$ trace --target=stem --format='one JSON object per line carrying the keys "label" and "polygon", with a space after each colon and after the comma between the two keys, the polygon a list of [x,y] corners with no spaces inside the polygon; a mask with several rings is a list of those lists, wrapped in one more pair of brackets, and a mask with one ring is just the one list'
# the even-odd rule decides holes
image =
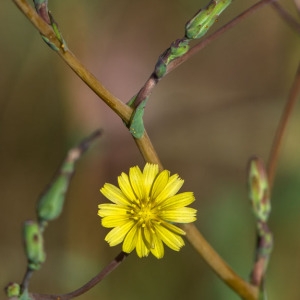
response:
{"label": "stem", "polygon": [[130,255],[124,252],[122,252],[112,261],[98,274],[94,277],[88,282],[78,289],[72,292],[66,294],[58,295],[54,295],[34,294],[36,293],[31,294],[33,298],[33,299],[38,300],[67,300],[72,299],[81,295],[85,293],[95,286],[97,284],[102,281],[105,277],[113,271]]}
{"label": "stem", "polygon": [[295,30],[300,34],[300,23],[297,22],[292,15],[287,12],[279,3],[275,2],[274,2],[271,4],[273,7],[277,12],[286,22],[287,23]]}
{"label": "stem", "polygon": [[179,58],[173,61],[168,65],[166,75],[175,69],[180,65],[189,59],[198,52],[225,33],[227,31],[249,16],[251,14],[262,8],[264,6],[276,0],[261,0],[261,1],[255,4],[226,24],[209,36],[197,44],[189,50],[189,51]]}
{"label": "stem", "polygon": [[146,131],[145,131],[143,136],[139,139],[135,139],[136,144],[140,151],[145,161],[148,162],[159,165],[160,170],[163,170],[163,167],[156,152]]}
{"label": "stem", "polygon": [[269,157],[268,168],[268,174],[270,189],[271,190],[272,188],[278,160],[280,149],[282,142],[287,126],[289,120],[294,107],[298,97],[300,93],[300,63],[298,69],[296,73],[294,81],[290,90],[290,93],[288,98],[286,104],[276,131],[271,150]]}
{"label": "stem", "polygon": [[[132,110],[108,91],[102,85],[80,62],[67,48],[61,47],[61,43],[56,37],[51,27],[40,18],[32,7],[24,0],[13,0],[14,2],[39,31],[44,36],[48,38],[50,42],[57,46],[59,55],[90,88],[117,114],[128,124],[131,116]],[[257,298],[257,289],[240,278],[212,248],[193,224],[186,224],[182,226],[186,230],[188,240],[209,265],[223,281],[245,299],[253,300]],[[170,64],[167,71],[169,73],[186,60],[218,37],[227,30],[231,28],[251,13],[274,0],[263,0],[253,6],[217,31],[212,35],[191,49],[186,55]],[[44,295],[43,298],[36,298],[42,295],[35,294],[36,299],[65,299],[69,299],[85,292],[99,282],[113,270],[120,265],[125,256],[120,255],[106,268],[88,283],[83,287],[71,293],[54,298],[50,296]],[[159,164],[162,170],[162,165],[156,153],[146,132],[141,139],[136,140],[136,143],[146,161]],[[144,97],[150,95],[157,82],[153,76],[151,76],[139,93]]]}
{"label": "stem", "polygon": [[244,299],[251,300],[256,300],[257,298],[258,289],[253,286],[245,281],[236,274],[223,260],[218,254],[210,245],[201,234],[198,230],[195,225],[190,223],[191,224],[182,224],[181,226],[184,230],[186,232],[186,236],[189,241],[206,262],[223,281],[232,289]]}
{"label": "stem", "polygon": [[27,267],[23,280],[21,286],[21,291],[22,293],[26,290],[28,289],[30,279],[32,276],[34,271],[31,269],[30,269]]}
{"label": "stem", "polygon": [[[167,66],[167,70],[164,76],[165,76],[174,70],[183,63],[189,59],[194,55],[214,41],[222,35],[227,31],[235,26],[240,22],[246,18],[251,14],[262,8],[264,6],[276,0],[262,0],[252,6],[242,13],[226,24],[209,36],[202,40],[197,44],[193,47],[186,53],[184,55],[173,61]],[[159,81],[155,76],[153,72],[149,78],[141,89],[138,93],[136,98],[134,102],[134,107],[136,107],[146,98],[150,96],[153,90]]]}
{"label": "stem", "polygon": [[121,117],[124,122],[128,123],[130,119],[132,113],[132,109],[125,104],[107,90],[97,79],[93,74],[89,72],[85,66],[80,62],[70,50],[63,47],[53,31],[51,26],[48,25],[25,0],[12,0],[17,6],[24,14],[29,20],[38,30],[42,35],[49,39],[50,42],[55,45],[58,49],[57,53],[78,76],[118,115]]}

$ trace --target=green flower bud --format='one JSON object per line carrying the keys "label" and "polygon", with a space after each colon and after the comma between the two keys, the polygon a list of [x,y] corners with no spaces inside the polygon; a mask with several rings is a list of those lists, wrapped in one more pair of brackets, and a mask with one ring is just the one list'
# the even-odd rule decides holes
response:
{"label": "green flower bud", "polygon": [[59,175],[55,179],[54,181],[42,196],[39,201],[37,207],[37,213],[39,220],[44,221],[50,221],[54,219],[58,218],[62,211],[65,199],[66,192],[68,188],[70,181],[72,175],[74,171],[74,165],[75,161],[67,159],[63,165]]}
{"label": "green flower bud", "polygon": [[255,157],[250,160],[248,172],[248,179],[249,195],[255,216],[260,221],[266,222],[269,216],[271,209],[270,196],[268,184],[268,180],[264,165],[262,160],[257,157]]}
{"label": "green flower bud", "polygon": [[32,270],[38,270],[43,262],[45,261],[46,256],[44,250],[43,237],[40,229],[38,224],[36,222],[30,221],[26,221],[24,224],[23,231],[23,235],[25,246],[25,250],[29,265],[27,266]]}
{"label": "green flower bud", "polygon": [[214,0],[209,3],[207,7],[199,10],[195,16],[186,24],[186,29],[185,36],[189,39],[196,39],[200,38],[205,35],[210,28],[217,20],[220,14],[228,7],[232,0]]}
{"label": "green flower bud", "polygon": [[16,283],[9,283],[6,287],[5,289],[7,297],[11,298],[12,297],[18,297],[20,294],[20,285]]}
{"label": "green flower bud", "polygon": [[177,40],[172,43],[170,49],[170,54],[168,58],[167,59],[167,64],[173,60],[184,55],[189,49],[189,41],[186,39],[182,39],[184,40]]}

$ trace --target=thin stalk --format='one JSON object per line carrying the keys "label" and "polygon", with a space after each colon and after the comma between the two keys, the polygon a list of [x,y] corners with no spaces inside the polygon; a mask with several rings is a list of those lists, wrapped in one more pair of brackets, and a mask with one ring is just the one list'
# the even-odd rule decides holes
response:
{"label": "thin stalk", "polygon": [[83,286],[76,290],[66,294],[56,295],[37,294],[33,293],[31,295],[34,300],[67,300],[72,299],[81,295],[85,293],[95,286],[97,284],[102,281],[105,277],[113,271],[130,255],[124,252],[122,252],[112,261],[98,274],[85,284]]}
{"label": "thin stalk", "polygon": [[[201,50],[217,39],[227,31],[235,26],[240,22],[245,19],[253,13],[260,9],[264,6],[273,2],[277,0],[262,0],[252,6],[242,13],[226,24],[209,36],[200,41],[199,43],[194,46],[186,53],[184,55],[173,61],[167,66],[167,70],[164,76],[165,76],[173,71],[183,63],[189,59]],[[136,107],[146,98],[150,96],[153,90],[162,78],[158,80],[155,76],[154,71],[145,83],[144,85],[138,93],[136,99],[134,103],[134,107]]]}
{"label": "thin stalk", "polygon": [[36,12],[33,7],[28,4],[26,0],[12,0],[28,19],[38,30],[42,35],[49,39],[50,42],[55,45],[58,49],[57,53],[74,72],[112,109],[115,113],[121,117],[124,122],[128,123],[130,119],[132,113],[132,109],[116,97],[105,88],[97,79],[92,73],[88,71],[86,67],[80,62],[70,50],[65,47],[62,47],[61,43],[56,36],[52,29]]}
{"label": "thin stalk", "polygon": [[168,65],[166,75],[171,72],[194,55],[214,41],[222,35],[227,31],[235,26],[240,22],[251,15],[253,13],[260,9],[264,6],[273,2],[277,0],[262,0],[252,6],[239,15],[206,38],[201,41],[189,50],[189,51],[179,58],[173,61]]}
{"label": "thin stalk", "polygon": [[272,189],[273,184],[276,170],[278,161],[279,154],[281,147],[284,135],[286,131],[287,125],[295,105],[300,93],[300,63],[298,69],[296,73],[294,81],[290,90],[289,96],[286,103],[285,107],[278,125],[270,152],[268,164],[268,175],[270,190]]}
{"label": "thin stalk", "polygon": [[258,289],[245,281],[235,273],[209,244],[198,230],[194,224],[190,223],[191,224],[182,224],[181,226],[186,233],[186,236],[188,240],[202,257],[205,261],[222,280],[243,299],[252,300],[256,300],[258,293]]}
{"label": "thin stalk", "polygon": [[299,35],[300,33],[300,23],[295,20],[293,16],[284,9],[279,3],[275,2],[274,2],[271,4],[273,7],[284,21],[294,29]]}

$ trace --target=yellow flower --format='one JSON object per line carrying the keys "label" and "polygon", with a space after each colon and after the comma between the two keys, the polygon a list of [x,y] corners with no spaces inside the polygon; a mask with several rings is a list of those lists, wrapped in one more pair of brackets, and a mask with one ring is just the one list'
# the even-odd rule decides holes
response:
{"label": "yellow flower", "polygon": [[189,223],[196,220],[196,210],[186,206],[192,203],[195,199],[192,192],[184,192],[176,195],[184,182],[177,174],[170,176],[170,172],[166,170],[159,172],[158,165],[146,163],[143,173],[138,166],[130,168],[129,175],[122,173],[118,178],[119,188],[107,182],[99,191],[114,204],[100,204],[98,214],[102,219],[102,226],[109,228],[113,228],[107,235],[105,239],[111,247],[123,243],[122,250],[127,253],[131,252],[136,248],[137,255],[140,257],[148,256],[150,252],[158,258],[162,258],[164,254],[164,243],[173,250],[178,251],[184,245],[184,241],[180,235],[185,235],[184,231],[171,223]]}

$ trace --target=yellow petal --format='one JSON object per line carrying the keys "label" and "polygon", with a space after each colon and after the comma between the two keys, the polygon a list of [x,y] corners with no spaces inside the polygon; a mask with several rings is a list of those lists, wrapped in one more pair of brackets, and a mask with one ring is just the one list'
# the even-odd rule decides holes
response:
{"label": "yellow petal", "polygon": [[154,247],[150,249],[151,253],[156,257],[159,259],[163,257],[164,255],[164,247],[161,239],[155,234],[154,236],[153,234],[153,241]]}
{"label": "yellow petal", "polygon": [[140,230],[136,231],[138,232],[136,248],[137,255],[141,258],[142,257],[146,257],[148,256],[150,251],[149,248],[147,248],[142,237],[142,231]]}
{"label": "yellow petal", "polygon": [[137,224],[135,224],[128,233],[125,238],[123,245],[122,250],[127,253],[131,253],[136,246],[138,237],[138,228]]}
{"label": "yellow petal", "polygon": [[167,199],[160,204],[162,210],[167,209],[174,209],[183,207],[188,205],[195,201],[195,198],[193,192],[185,192],[173,196]]}
{"label": "yellow petal", "polygon": [[107,204],[102,204],[98,205],[99,210],[98,211],[98,215],[102,217],[110,216],[112,215],[116,215],[123,216],[128,215],[127,212],[127,208],[122,207],[115,204],[111,204],[109,203]]}
{"label": "yellow petal", "polygon": [[156,199],[161,192],[163,191],[167,184],[169,180],[169,171],[165,170],[164,170],[157,176],[154,182],[151,192],[151,197],[152,199]]}
{"label": "yellow petal", "polygon": [[114,203],[119,204],[128,205],[129,203],[128,199],[126,197],[120,189],[113,185],[108,183],[105,183],[103,187],[100,190],[101,193],[107,198]]}
{"label": "yellow petal", "polygon": [[[160,227],[161,226],[170,231],[178,235],[184,235],[186,234],[185,231],[178,227],[174,225],[167,222],[164,222],[164,221],[160,223]],[[158,225],[155,227],[158,228]]]}
{"label": "yellow petal", "polygon": [[196,214],[197,210],[189,207],[183,207],[181,208],[180,208],[172,210],[165,210],[160,212],[160,217],[164,220],[169,222],[180,223],[188,223],[192,222],[196,220]]}
{"label": "yellow petal", "polygon": [[144,168],[143,173],[144,180],[145,194],[146,197],[149,196],[153,183],[159,171],[158,165],[154,164],[147,163]]}
{"label": "yellow petal", "polygon": [[128,216],[124,215],[126,216],[115,215],[117,216],[111,215],[113,216],[108,216],[103,218],[101,223],[103,227],[110,228],[115,227],[122,226],[129,221]]}
{"label": "yellow petal", "polygon": [[128,232],[134,224],[134,222],[132,221],[128,221],[127,223],[122,226],[116,227],[109,232],[106,236],[105,239],[109,244],[110,246],[114,246],[121,243]]}
{"label": "yellow petal", "polygon": [[158,204],[159,206],[160,202],[161,202],[173,196],[179,191],[182,186],[184,182],[184,180],[180,179],[178,175],[176,174],[169,178],[169,180],[167,184],[161,193],[157,196],[155,200]]}
{"label": "yellow petal", "polygon": [[132,202],[136,199],[136,195],[135,195],[131,185],[130,182],[128,175],[124,173],[122,173],[118,178],[118,183],[121,190],[127,198],[128,199]]}
{"label": "yellow petal", "polygon": [[178,251],[179,251],[182,246],[184,246],[184,242],[182,238],[178,235],[161,226],[157,226],[156,228],[157,234],[162,241],[170,248],[173,250]]}
{"label": "yellow petal", "polygon": [[138,166],[136,166],[129,169],[129,177],[132,188],[137,198],[141,200],[142,199],[144,198],[145,191],[143,181],[143,175],[141,171]]}

